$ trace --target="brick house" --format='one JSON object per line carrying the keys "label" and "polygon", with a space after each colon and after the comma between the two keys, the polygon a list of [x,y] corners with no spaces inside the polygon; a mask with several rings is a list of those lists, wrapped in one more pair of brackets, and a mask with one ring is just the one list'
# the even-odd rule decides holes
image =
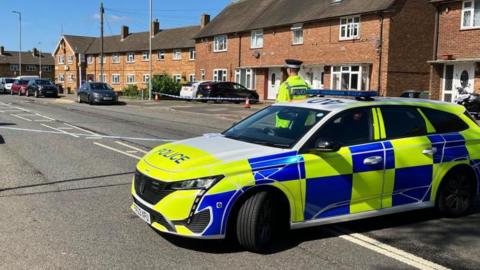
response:
{"label": "brick house", "polygon": [[[50,79],[53,81],[54,77],[54,60],[52,56],[48,53],[41,53],[41,58],[39,52],[28,51],[30,52],[21,52],[21,61],[22,65],[21,70],[21,75],[35,75]],[[0,46],[0,77],[15,77],[20,75],[19,62],[19,55],[18,51],[6,51],[3,46]],[[40,72],[40,63],[42,67]]]}
{"label": "brick house", "polygon": [[430,0],[437,10],[436,31],[437,35],[435,39],[434,58],[430,63],[432,64],[431,81],[431,93],[433,98],[453,103],[461,90],[474,91],[480,94],[480,0]]}
{"label": "brick house", "polygon": [[149,45],[149,32],[130,33],[128,26],[122,26],[120,35],[108,36],[104,37],[104,57],[103,78],[101,78],[100,56],[101,52],[101,39],[95,37],[63,36],[54,52],[56,65],[56,79],[58,83],[63,83],[65,87],[74,90],[78,88],[83,81],[103,81],[108,83],[116,90],[122,90],[126,85],[135,84],[142,88],[147,88],[149,72],[149,61],[152,60],[153,76],[166,73],[179,82],[190,81],[195,81],[195,60],[196,56],[194,36],[199,30],[201,26],[194,26],[161,30],[158,20],[151,24],[153,36],[152,43],[152,56],[148,55]]}
{"label": "brick house", "polygon": [[428,0],[291,0],[243,0],[230,4],[195,36],[197,56],[196,67],[196,76],[201,80],[224,80],[235,81],[258,91],[262,99],[275,99],[281,81],[286,78],[285,59],[292,58],[303,60],[304,64],[300,74],[315,88],[367,90],[378,90],[382,95],[397,96],[407,89],[428,90],[430,69],[427,61],[432,57],[435,10]]}

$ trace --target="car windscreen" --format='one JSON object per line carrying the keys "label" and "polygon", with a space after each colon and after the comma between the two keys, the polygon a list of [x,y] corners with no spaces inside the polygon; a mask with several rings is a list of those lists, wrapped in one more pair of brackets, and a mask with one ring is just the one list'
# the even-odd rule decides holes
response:
{"label": "car windscreen", "polygon": [[17,82],[16,83],[20,85],[24,85],[28,84],[28,81],[26,80],[17,80]]}
{"label": "car windscreen", "polygon": [[314,126],[330,112],[326,111],[305,108],[286,106],[271,106],[251,116],[224,132],[223,135],[228,138],[256,144],[280,148],[291,148]]}
{"label": "car windscreen", "polygon": [[107,84],[103,83],[91,83],[90,86],[91,89],[94,90],[111,90],[111,89]]}
{"label": "car windscreen", "polygon": [[7,83],[12,83],[16,80],[12,79],[5,79],[5,83],[9,84]]}
{"label": "car windscreen", "polygon": [[35,80],[35,83],[38,85],[46,86],[47,85],[51,85],[52,83],[48,80]]}

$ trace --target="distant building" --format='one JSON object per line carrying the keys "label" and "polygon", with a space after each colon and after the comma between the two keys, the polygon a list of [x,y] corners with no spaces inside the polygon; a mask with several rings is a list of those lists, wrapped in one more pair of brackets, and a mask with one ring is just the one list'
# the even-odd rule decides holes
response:
{"label": "distant building", "polygon": [[431,83],[431,93],[433,98],[449,102],[454,102],[462,90],[480,93],[480,0],[431,0],[432,4],[437,8],[437,33],[434,59],[430,63],[432,64]]}
{"label": "distant building", "polygon": [[[41,58],[38,52],[29,51],[27,52],[21,52],[21,75],[36,75],[53,80],[54,78],[54,59],[50,53],[41,53]],[[19,55],[18,51],[6,51],[3,46],[0,46],[0,77],[15,77],[20,75],[19,60]],[[40,71],[40,62],[42,67]]]}
{"label": "distant building", "polygon": [[162,30],[158,21],[154,21],[151,26],[153,35],[152,46],[152,55],[148,55],[149,47],[149,32],[130,33],[128,26],[122,26],[120,35],[104,37],[104,77],[101,78],[100,69],[101,39],[96,37],[64,35],[59,42],[53,54],[55,58],[55,79],[57,83],[63,84],[66,89],[76,90],[80,85],[82,81],[103,81],[108,83],[116,90],[120,90],[131,84],[135,84],[142,88],[147,88],[149,76],[149,61],[153,61],[153,76],[165,73],[180,82],[195,81],[195,62],[196,56],[194,36],[200,30],[200,26],[193,26]]}
{"label": "distant building", "polygon": [[427,62],[431,57],[433,49],[434,23],[435,10],[428,0],[380,0],[370,1],[346,0],[242,0],[229,5],[196,35],[196,77],[200,80],[235,81],[258,91],[262,99],[275,99],[281,82],[286,76],[285,59],[292,58],[304,61],[301,75],[315,88],[362,90],[379,90],[381,95],[398,96],[405,90],[428,90],[430,68]]}

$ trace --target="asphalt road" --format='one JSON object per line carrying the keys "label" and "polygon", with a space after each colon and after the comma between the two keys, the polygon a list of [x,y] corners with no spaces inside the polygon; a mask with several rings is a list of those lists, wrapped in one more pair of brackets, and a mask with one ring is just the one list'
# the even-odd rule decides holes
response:
{"label": "asphalt road", "polygon": [[39,99],[11,96],[0,96],[0,224],[0,269],[207,269],[217,268],[240,269],[393,269],[426,268],[478,269],[480,262],[480,206],[469,216],[455,220],[439,218],[430,211],[420,211],[331,226],[294,231],[287,235],[266,254],[253,254],[225,241],[188,240],[159,234],[150,228],[130,211],[130,184],[137,160],[146,151],[169,140],[177,140],[208,133],[220,132],[250,112],[239,109],[239,105],[213,105],[180,103],[140,104],[117,106],[92,106],[72,103],[68,100]]}

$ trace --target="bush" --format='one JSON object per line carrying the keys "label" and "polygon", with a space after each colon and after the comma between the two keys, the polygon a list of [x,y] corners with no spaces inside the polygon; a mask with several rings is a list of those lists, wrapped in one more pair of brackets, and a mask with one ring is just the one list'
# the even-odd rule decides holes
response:
{"label": "bush", "polygon": [[176,96],[180,94],[181,85],[178,83],[174,81],[174,79],[166,74],[163,74],[159,76],[158,75],[153,77],[152,84],[152,92],[158,92],[166,94],[175,95],[177,95]]}
{"label": "bush", "polygon": [[124,96],[133,97],[137,97],[139,94],[138,86],[136,85],[128,85],[124,87],[122,91]]}

